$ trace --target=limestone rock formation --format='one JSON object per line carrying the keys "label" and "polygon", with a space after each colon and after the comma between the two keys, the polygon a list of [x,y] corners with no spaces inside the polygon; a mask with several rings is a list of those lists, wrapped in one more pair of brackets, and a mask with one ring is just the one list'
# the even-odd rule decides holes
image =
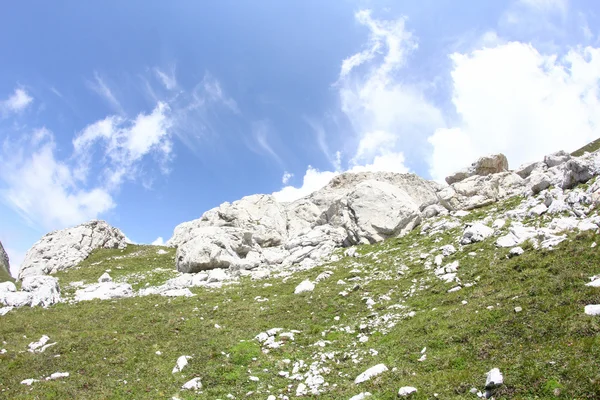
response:
{"label": "limestone rock formation", "polygon": [[483,157],[480,158],[469,167],[463,170],[457,172],[447,177],[446,181],[449,185],[458,182],[472,176],[485,176],[498,173],[503,172],[508,170],[508,162],[506,156],[502,154],[496,154]]}
{"label": "limestone rock formation", "polygon": [[88,257],[91,252],[98,248],[117,248],[122,249],[127,246],[124,234],[118,229],[111,226],[104,221],[93,220],[78,226],[48,233],[32,246],[26,254],[20,269],[18,278],[22,281],[25,277],[50,274],[73,267]]}
{"label": "limestone rock formation", "polygon": [[[336,247],[361,243],[374,243],[389,237],[400,236],[408,232],[422,221],[424,209],[439,203],[435,185],[412,174],[377,173],[345,174],[335,177],[327,186],[305,198],[289,203],[279,203],[271,195],[259,195],[249,196],[232,203],[226,203],[203,214],[201,218],[176,226],[173,237],[166,244],[178,247],[176,258],[178,271],[191,273],[216,268],[228,268],[233,271],[254,269],[261,265],[280,265],[301,264],[310,265],[329,255]],[[428,213],[435,215],[439,210],[429,208]]]}
{"label": "limestone rock formation", "polygon": [[3,247],[2,243],[0,241],[0,281],[4,275],[5,276],[10,277],[10,269],[9,258]]}

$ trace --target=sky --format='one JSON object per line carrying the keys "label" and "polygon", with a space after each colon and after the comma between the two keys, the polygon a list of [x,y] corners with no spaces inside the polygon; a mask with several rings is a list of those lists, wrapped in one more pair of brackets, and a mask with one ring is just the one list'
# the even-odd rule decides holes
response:
{"label": "sky", "polygon": [[256,193],[274,194],[279,201],[292,201],[326,185],[333,176],[346,171],[382,171],[409,172],[437,181],[486,154],[504,152],[512,169],[561,149],[573,151],[600,135],[600,3],[593,0],[431,0],[411,1],[355,0],[326,1],[318,0],[222,0],[218,2],[133,0],[69,1],[59,2],[2,2],[0,15],[0,239],[9,255],[14,276],[27,250],[47,232],[80,224],[91,219],[103,219],[122,230],[133,243],[165,243],[179,223],[195,219],[211,208]]}

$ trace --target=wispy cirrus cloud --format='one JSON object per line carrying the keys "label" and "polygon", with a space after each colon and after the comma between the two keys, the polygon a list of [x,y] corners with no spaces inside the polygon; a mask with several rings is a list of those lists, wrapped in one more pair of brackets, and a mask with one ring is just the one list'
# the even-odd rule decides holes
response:
{"label": "wispy cirrus cloud", "polygon": [[94,73],[94,79],[86,81],[88,87],[102,98],[113,110],[119,114],[124,114],[124,110],[122,106],[112,91],[107,84],[102,78],[96,70]]}

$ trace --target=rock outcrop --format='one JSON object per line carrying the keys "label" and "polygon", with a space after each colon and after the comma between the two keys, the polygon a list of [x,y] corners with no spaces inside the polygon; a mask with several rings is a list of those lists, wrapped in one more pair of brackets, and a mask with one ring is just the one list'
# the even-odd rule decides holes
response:
{"label": "rock outcrop", "polygon": [[205,213],[197,220],[184,223],[175,228],[174,234],[167,244],[178,247],[176,259],[178,271],[191,273],[216,268],[228,268],[232,270],[250,270],[264,264],[269,265],[312,264],[327,256],[337,247],[363,243],[374,243],[390,237],[401,236],[419,224],[426,208],[439,203],[435,185],[412,174],[378,173],[346,174],[334,178],[327,186],[307,197],[291,203],[280,203],[271,195],[252,195],[232,203],[226,203]]}
{"label": "rock outcrop", "polygon": [[2,243],[0,241],[0,280],[1,282],[3,277],[5,277],[10,278],[11,274],[10,273],[10,269],[9,258],[6,252],[3,247]]}
{"label": "rock outcrop", "polygon": [[459,182],[471,176],[485,176],[502,172],[509,170],[508,161],[505,155],[500,154],[481,157],[469,167],[453,174],[449,176],[445,179],[448,184]]}
{"label": "rock outcrop", "polygon": [[[523,166],[515,171],[509,171],[507,158],[501,154],[480,158],[468,168],[447,178],[448,186],[425,180],[413,174],[381,173],[345,173],[334,178],[328,185],[306,197],[290,203],[279,203],[271,195],[252,195],[232,203],[226,203],[203,214],[201,218],[178,225],[167,245],[177,246],[176,265],[179,271],[189,273],[220,268],[232,271],[252,270],[260,266],[270,267],[297,264],[308,267],[329,255],[335,248],[365,243],[373,243],[406,234],[425,219],[455,211],[476,209],[515,195],[532,196],[551,186],[568,189],[600,173],[600,151],[575,158],[564,152],[558,152],[545,157],[543,162]],[[482,240],[494,232],[489,228],[474,225],[465,232],[464,244]],[[557,199],[552,207],[558,210],[563,203]],[[600,201],[600,192],[596,191],[596,196]]]}
{"label": "rock outcrop", "polygon": [[26,254],[18,275],[19,280],[32,276],[51,274],[74,266],[87,258],[92,251],[98,248],[117,248],[122,249],[127,246],[124,234],[118,229],[111,226],[104,221],[93,220],[75,227],[52,232],[47,234],[32,246]]}

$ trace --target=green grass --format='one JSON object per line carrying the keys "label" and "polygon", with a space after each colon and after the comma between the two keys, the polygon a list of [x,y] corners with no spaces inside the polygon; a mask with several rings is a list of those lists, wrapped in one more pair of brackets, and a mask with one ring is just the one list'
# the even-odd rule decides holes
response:
{"label": "green grass", "polygon": [[576,157],[582,156],[585,152],[593,152],[599,149],[600,149],[600,138],[591,142],[579,149],[570,154]]}
{"label": "green grass", "polygon": [[10,281],[14,282],[15,281],[13,277],[8,273],[10,272],[3,270],[5,269],[0,268],[0,282]]}
{"label": "green grass", "polygon": [[[476,283],[457,292],[446,293],[453,285],[444,283],[425,268],[418,255],[452,241],[463,230],[459,227],[433,237],[420,235],[419,228],[405,237],[359,248],[360,258],[347,258],[296,274],[282,282],[281,277],[252,282],[249,278],[220,289],[194,288],[195,297],[172,299],[154,296],[118,300],[59,304],[48,309],[26,308],[13,311],[0,319],[0,347],[8,351],[0,357],[0,398],[17,399],[105,398],[110,399],[225,399],[230,392],[238,399],[266,399],[269,394],[294,396],[298,383],[276,375],[282,370],[291,372],[293,363],[303,359],[309,365],[331,351],[333,358],[321,364],[332,371],[323,375],[329,386],[323,394],[306,398],[345,399],[364,391],[372,392],[372,399],[395,399],[400,386],[416,386],[419,391],[413,398],[466,399],[477,398],[468,392],[473,386],[482,391],[486,372],[496,366],[504,373],[505,383],[495,394],[495,399],[531,399],[535,398],[600,399],[600,318],[583,315],[585,304],[600,304],[600,289],[585,286],[591,275],[600,274],[600,255],[590,244],[599,239],[592,233],[573,234],[554,251],[538,251],[527,245],[523,256],[507,259],[508,249],[496,249],[493,238],[464,248],[444,261],[460,260],[459,276],[463,283]],[[174,249],[164,248],[168,253],[159,257],[154,246],[129,246],[127,250],[101,250],[92,254],[79,268],[57,274],[63,288],[71,281],[94,282],[108,268],[115,280],[134,279],[136,287],[159,284],[174,275],[170,271],[149,272],[158,268],[173,269]],[[280,348],[264,353],[253,336],[274,327],[302,331]],[[334,275],[318,284],[312,293],[293,295],[295,285],[328,270]],[[392,314],[393,327],[382,324],[368,330],[369,341],[360,344],[357,339],[361,324],[375,321],[385,314]],[[353,381],[358,374],[380,362],[391,370],[372,380],[356,386]],[[45,334],[58,343],[39,355],[26,352],[27,344]],[[22,379],[43,377],[58,371],[70,371],[71,377],[49,382],[36,382],[31,387],[19,384]],[[180,390],[181,385],[193,377],[201,377],[203,388],[200,394]],[[170,373],[180,355],[193,356],[183,373]],[[427,347],[427,360],[418,363],[422,347]],[[365,296],[377,301],[370,310],[364,302]],[[331,341],[324,348],[312,346],[320,340]],[[255,301],[256,296],[270,299],[266,302]],[[405,309],[387,308],[400,303]],[[524,309],[519,314],[513,311],[517,305]],[[344,289],[350,293],[345,297],[338,294]],[[505,204],[497,204],[497,210],[505,210]],[[251,375],[259,378],[258,382],[248,380]],[[356,291],[349,290],[355,284],[361,285]],[[381,295],[389,296],[389,300],[378,300]],[[361,360],[353,363],[353,353]]]}

